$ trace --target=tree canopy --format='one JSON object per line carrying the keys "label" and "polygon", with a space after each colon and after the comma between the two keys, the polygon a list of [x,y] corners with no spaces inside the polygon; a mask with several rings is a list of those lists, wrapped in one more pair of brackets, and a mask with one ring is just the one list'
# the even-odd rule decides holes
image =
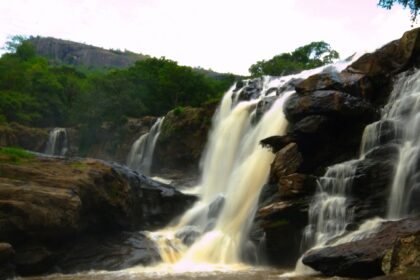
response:
{"label": "tree canopy", "polygon": [[378,4],[379,6],[387,9],[391,9],[392,8],[394,4],[399,4],[406,8],[408,7],[410,11],[412,18],[413,23],[416,19],[419,12],[420,4],[420,0],[380,0]]}
{"label": "tree canopy", "polygon": [[265,60],[259,61],[251,66],[249,69],[250,75],[255,76],[267,75],[278,76],[287,75],[297,73],[303,70],[314,68],[330,63],[335,59],[339,58],[338,52],[332,49],[329,44],[323,41],[319,41],[317,42],[312,42],[304,46],[299,47],[290,53],[283,53],[275,56],[269,60]]}
{"label": "tree canopy", "polygon": [[163,58],[151,58],[139,61],[134,66],[124,69],[112,69],[105,71],[82,70],[69,65],[53,66],[44,58],[36,55],[35,49],[29,40],[16,36],[6,45],[8,52],[0,58],[0,122],[15,122],[38,127],[79,125],[91,128],[100,127],[102,123],[118,124],[130,117],[141,117],[147,115],[159,116],[178,106],[199,106],[211,99],[219,98],[228,87],[232,84],[234,79],[234,75],[226,75],[219,79],[213,79],[196,72],[192,68],[179,65],[174,61]]}

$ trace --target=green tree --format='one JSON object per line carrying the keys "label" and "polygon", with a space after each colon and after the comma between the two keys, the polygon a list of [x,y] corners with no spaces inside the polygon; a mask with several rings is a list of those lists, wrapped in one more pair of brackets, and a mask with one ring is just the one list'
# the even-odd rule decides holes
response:
{"label": "green tree", "polygon": [[275,56],[271,59],[266,61],[264,60],[260,61],[250,66],[249,71],[252,76],[270,75],[277,76],[287,75],[297,73],[303,70],[318,67],[330,63],[335,59],[339,58],[338,52],[332,49],[329,44],[322,41],[314,42],[298,48],[290,53],[283,53]]}
{"label": "green tree", "polygon": [[412,18],[413,23],[416,19],[419,12],[420,4],[420,0],[380,0],[378,4],[378,6],[382,7],[386,9],[390,9],[392,8],[394,4],[399,4],[406,8],[408,7],[410,11]]}

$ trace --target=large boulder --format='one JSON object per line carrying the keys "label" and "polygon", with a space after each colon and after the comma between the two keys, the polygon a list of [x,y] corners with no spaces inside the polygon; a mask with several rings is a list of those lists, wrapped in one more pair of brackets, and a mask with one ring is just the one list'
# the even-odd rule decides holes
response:
{"label": "large boulder", "polygon": [[393,245],[391,249],[387,251],[382,261],[382,271],[386,274],[416,274],[418,277],[420,274],[420,232],[414,234],[402,237],[397,238]]}
{"label": "large boulder", "polygon": [[346,93],[334,90],[319,90],[304,94],[293,94],[288,100],[285,106],[285,113],[288,120],[294,123],[310,115],[321,115],[346,118],[357,120],[372,120],[375,115],[375,110],[370,103],[365,101],[360,98],[352,96]]}
{"label": "large boulder", "polygon": [[302,157],[295,142],[284,145],[284,137],[276,136],[269,139],[264,139],[262,142],[273,149],[283,146],[280,150],[276,152],[275,158],[271,166],[271,172],[269,183],[264,186],[260,196],[256,218],[256,222],[251,232],[251,238],[257,242],[263,240],[265,246],[264,250],[267,255],[270,264],[281,265],[292,265],[298,257],[302,230],[307,222],[307,199],[315,190],[313,177],[297,172],[302,164]]}
{"label": "large boulder", "polygon": [[386,76],[388,77],[405,70],[409,67],[413,66],[417,66],[420,61],[419,50],[420,52],[420,27],[412,30],[405,32],[402,37],[398,40],[393,41],[389,43],[372,53],[365,54],[349,66],[347,70],[354,73],[361,73],[370,76]]}
{"label": "large boulder", "polygon": [[335,90],[343,92],[357,97],[361,97],[365,99],[371,99],[372,95],[374,94],[373,85],[371,81],[367,75],[358,73],[352,73],[347,71],[343,71],[339,73],[335,72],[324,72],[317,74],[311,76],[296,85],[295,89],[298,94],[302,94],[315,91],[322,90]]}
{"label": "large boulder", "polygon": [[[406,220],[384,222],[375,233],[367,238],[337,245],[332,245],[324,248],[312,250],[305,254],[302,260],[304,264],[327,275],[335,275],[345,277],[354,277],[365,278],[377,276],[384,274],[382,262],[385,267],[398,267],[399,260],[394,263],[386,265],[387,260],[384,259],[388,252],[397,246],[395,242],[399,240],[405,240],[411,236],[420,234],[420,217],[405,219]],[[416,265],[415,256],[413,265]],[[390,272],[393,268],[387,268]]]}
{"label": "large boulder", "polygon": [[21,153],[21,158],[15,154],[9,154],[0,150],[0,225],[0,241],[10,243],[16,250],[16,268],[19,273],[28,274],[37,274],[49,270],[57,260],[61,247],[88,234],[102,235],[123,230],[153,229],[164,226],[184,211],[194,202],[195,198],[181,193],[172,187],[152,180],[120,165],[91,159],[63,159],[38,157]]}
{"label": "large boulder", "polygon": [[280,178],[291,174],[297,171],[302,162],[302,157],[295,143],[290,143],[276,153],[273,163],[271,165],[271,176],[270,181],[277,182]]}

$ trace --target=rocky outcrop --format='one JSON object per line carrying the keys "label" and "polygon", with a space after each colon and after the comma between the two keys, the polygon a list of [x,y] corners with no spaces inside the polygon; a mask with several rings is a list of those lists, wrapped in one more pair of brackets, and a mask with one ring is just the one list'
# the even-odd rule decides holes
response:
{"label": "rocky outcrop", "polygon": [[34,128],[25,126],[15,123],[11,123],[9,124],[4,124],[0,125],[0,147],[9,146],[21,147],[30,150],[40,152],[44,151],[45,149],[46,142],[48,138],[48,130],[43,128]]}
{"label": "rocky outcrop", "polygon": [[[260,229],[265,233],[266,249],[271,263],[282,264],[295,262],[299,253],[301,237],[308,218],[308,206],[317,187],[317,178],[323,175],[328,166],[352,159],[358,158],[363,131],[366,125],[378,120],[380,110],[389,96],[392,81],[396,74],[420,63],[420,45],[418,37],[420,29],[415,29],[404,34],[402,38],[388,44],[371,54],[364,55],[340,73],[328,68],[318,74],[294,83],[296,93],[290,97],[285,106],[285,115],[289,122],[289,129],[287,135],[270,137],[261,141],[262,145],[270,148],[277,155],[272,167],[270,180],[261,193],[257,221]],[[363,221],[372,217],[385,215],[390,186],[394,175],[395,163],[399,152],[395,145],[399,140],[398,123],[383,121],[376,124],[381,127],[381,133],[377,139],[381,145],[371,151],[358,161],[352,185],[348,192],[348,205],[353,211],[353,223],[347,227],[353,231]],[[279,167],[278,157],[292,142],[301,157],[294,171],[278,175]],[[366,275],[372,276],[379,275],[381,261],[377,259],[366,263]],[[340,259],[340,252],[334,250],[334,266],[339,267],[342,260],[344,268],[346,259]],[[296,153],[288,156],[282,164],[296,166]],[[324,261],[330,266],[328,259],[324,258],[315,268],[324,271],[321,267]],[[389,238],[393,242],[399,235],[395,232],[391,232]],[[358,259],[359,253],[348,256]],[[326,271],[330,275],[336,274],[334,270]],[[344,250],[351,249],[351,245],[343,246]],[[376,253],[374,244],[371,251]]]}
{"label": "rocky outcrop", "polygon": [[116,50],[109,50],[85,44],[64,40],[47,37],[48,38],[40,37],[34,37],[29,40],[34,46],[38,55],[48,58],[52,63],[59,64],[63,64],[79,66],[84,66],[90,68],[102,69],[111,68],[123,68],[133,66],[136,61],[148,58],[147,56],[130,52],[124,52]]}
{"label": "rocky outcrop", "polygon": [[217,104],[216,102],[200,108],[185,107],[174,109],[167,114],[161,128],[161,132],[156,145],[153,166],[153,170],[159,173],[173,173],[177,171],[184,173],[196,173],[199,166],[199,160],[204,149],[211,124],[212,117]]}
{"label": "rocky outcrop", "polygon": [[420,233],[420,217],[417,217],[394,222],[384,222],[373,236],[359,240],[338,245],[313,250],[306,253],[303,259],[303,263],[321,272],[326,275],[334,275],[346,277],[353,277],[366,278],[380,275],[385,273],[401,271],[405,272],[408,266],[418,267],[418,249],[416,246],[416,238]]}
{"label": "rocky outcrop", "polygon": [[[296,143],[289,143],[278,151],[271,166],[271,172],[268,184],[264,186],[260,197],[259,210],[256,217],[256,224],[251,233],[254,240],[265,236],[265,250],[270,264],[283,265],[292,265],[294,261],[299,255],[299,244],[302,237],[302,229],[307,223],[307,217],[306,208],[308,204],[307,200],[314,191],[312,178],[304,174],[298,173],[302,163],[302,156],[298,149]],[[274,139],[265,140],[266,145]],[[286,258],[284,252],[288,252]],[[276,145],[273,149],[279,148]]]}
{"label": "rocky outcrop", "polygon": [[[19,160],[6,153],[0,153],[0,242],[6,242],[12,245],[16,253],[13,263],[18,274],[37,274],[48,271],[56,264],[59,259],[64,258],[63,249],[70,242],[74,248],[81,247],[86,248],[90,247],[77,245],[80,238],[88,236],[100,236],[106,239],[108,234],[125,230],[152,229],[163,226],[187,209],[195,201],[194,197],[184,195],[170,186],[153,181],[130,170],[123,166],[90,159],[63,159],[26,156]],[[136,237],[129,240],[136,245],[136,238],[142,240],[132,253],[135,260],[146,263],[155,259],[157,254],[153,246],[147,244],[147,237]],[[138,250],[142,250],[144,257],[136,256]],[[82,252],[78,251],[66,257],[70,258]],[[147,250],[151,251],[151,255],[144,255]]]}

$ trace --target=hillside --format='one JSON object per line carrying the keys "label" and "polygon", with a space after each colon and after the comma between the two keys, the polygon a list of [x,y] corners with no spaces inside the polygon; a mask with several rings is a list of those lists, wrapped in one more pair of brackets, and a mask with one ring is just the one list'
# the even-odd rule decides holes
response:
{"label": "hillside", "polygon": [[[84,67],[91,69],[97,69],[102,70],[112,68],[127,68],[134,65],[135,61],[142,60],[152,57],[148,55],[140,54],[125,50],[125,51],[109,49],[110,50],[99,47],[81,43],[49,37],[43,37],[37,36],[29,39],[34,46],[36,50],[37,55],[47,58],[52,63],[56,65],[61,65],[63,64]],[[210,78],[219,80],[225,78],[226,74],[217,72],[199,67],[197,67],[193,70]]]}
{"label": "hillside", "polygon": [[123,52],[118,50],[107,50],[102,48],[80,43],[59,39],[48,37],[41,37],[33,37],[29,39],[35,47],[37,54],[47,58],[54,64],[67,64],[77,66],[83,66],[89,68],[95,68],[99,69],[108,68],[124,68],[132,66],[138,60],[143,60],[150,57],[149,56],[126,51]]}

